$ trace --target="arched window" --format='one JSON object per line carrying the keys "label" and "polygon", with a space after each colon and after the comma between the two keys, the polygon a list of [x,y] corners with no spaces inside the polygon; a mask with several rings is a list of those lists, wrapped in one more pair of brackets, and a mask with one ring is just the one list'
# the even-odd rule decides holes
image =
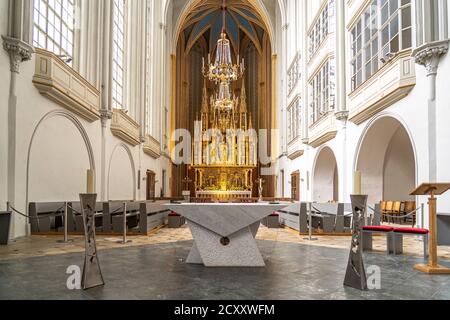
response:
{"label": "arched window", "polygon": [[75,0],[34,0],[33,19],[33,45],[47,50],[53,52],[70,65],[73,59],[75,12]]}
{"label": "arched window", "polygon": [[125,0],[113,0],[113,30],[112,61],[112,107],[115,109],[126,109],[124,100],[125,78],[125,28],[126,24],[125,23],[126,11]]}

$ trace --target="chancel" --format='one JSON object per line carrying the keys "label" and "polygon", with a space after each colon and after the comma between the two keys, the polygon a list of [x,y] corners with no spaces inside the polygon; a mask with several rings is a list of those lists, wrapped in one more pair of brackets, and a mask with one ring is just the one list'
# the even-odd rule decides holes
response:
{"label": "chancel", "polygon": [[[100,299],[235,300],[322,299],[326,300],[367,299],[448,299],[450,295],[450,195],[450,171],[448,90],[450,26],[448,1],[432,0],[0,0],[0,70],[2,77],[0,96],[0,299]],[[180,302],[170,315],[207,317],[219,310]]]}

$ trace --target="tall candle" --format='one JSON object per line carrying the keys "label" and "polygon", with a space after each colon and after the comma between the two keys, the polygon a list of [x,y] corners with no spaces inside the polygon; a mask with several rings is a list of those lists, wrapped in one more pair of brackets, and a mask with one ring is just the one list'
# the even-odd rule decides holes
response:
{"label": "tall candle", "polygon": [[87,172],[87,193],[90,194],[95,193],[95,174],[94,170],[88,169]]}
{"label": "tall candle", "polygon": [[355,171],[354,174],[354,194],[356,195],[360,195],[362,194],[361,181],[361,172],[359,171]]}

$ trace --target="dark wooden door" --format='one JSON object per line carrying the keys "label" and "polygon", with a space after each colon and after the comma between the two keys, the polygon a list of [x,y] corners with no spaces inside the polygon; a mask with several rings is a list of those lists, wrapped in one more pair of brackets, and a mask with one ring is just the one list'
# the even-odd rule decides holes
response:
{"label": "dark wooden door", "polygon": [[154,200],[155,198],[155,192],[156,178],[156,174],[152,171],[148,170],[147,173],[147,200]]}
{"label": "dark wooden door", "polygon": [[291,198],[296,201],[299,201],[300,199],[300,173],[301,172],[297,171],[291,174]]}

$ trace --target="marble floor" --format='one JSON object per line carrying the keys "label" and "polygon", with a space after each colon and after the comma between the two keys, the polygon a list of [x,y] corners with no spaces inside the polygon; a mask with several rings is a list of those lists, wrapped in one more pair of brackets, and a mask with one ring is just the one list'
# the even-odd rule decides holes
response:
{"label": "marble floor", "polygon": [[[366,268],[373,265],[379,266],[381,273],[381,289],[364,292],[342,286],[348,256],[350,237],[325,237],[311,243],[292,232],[282,229],[277,230],[262,228],[258,234],[258,244],[267,264],[267,268],[246,268],[242,269],[212,268],[185,264],[184,260],[189,252],[192,242],[189,229],[163,229],[147,237],[134,237],[132,243],[125,246],[116,244],[117,238],[100,238],[98,242],[100,262],[106,285],[86,291],[66,289],[67,268],[72,265],[83,266],[83,241],[78,236],[72,244],[56,244],[56,237],[31,237],[19,240],[6,247],[0,247],[0,299],[196,299],[338,299],[450,299],[450,276],[428,276],[413,270],[413,265],[424,261],[414,253],[420,252],[421,243],[415,238],[409,239],[406,248],[407,254],[400,256],[389,256],[381,251],[364,254]],[[441,263],[450,267],[448,248],[440,248]],[[375,246],[382,250],[384,239],[380,237],[375,239]]]}

